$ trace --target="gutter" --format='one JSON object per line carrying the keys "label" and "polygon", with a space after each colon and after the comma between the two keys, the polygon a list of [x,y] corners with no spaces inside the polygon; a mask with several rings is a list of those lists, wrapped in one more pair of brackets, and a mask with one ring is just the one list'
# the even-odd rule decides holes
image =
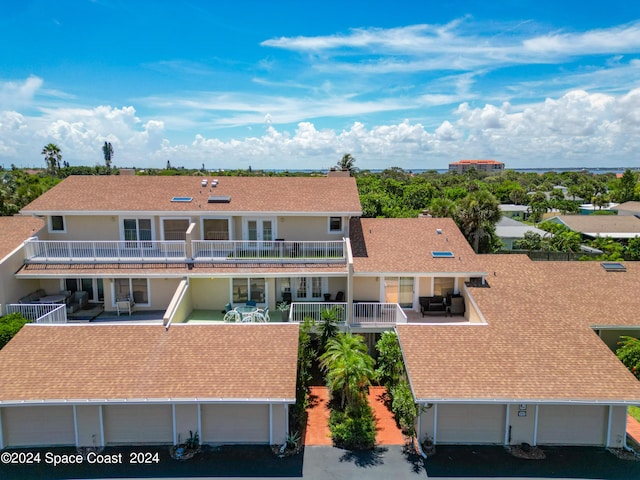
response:
{"label": "gutter", "polygon": [[295,397],[289,398],[261,398],[257,399],[241,398],[174,398],[169,397],[165,398],[116,399],[67,399],[47,400],[43,399],[39,400],[14,400],[0,401],[0,407],[33,406],[38,406],[42,405],[51,406],[78,405],[133,405],[166,404],[170,403],[177,404],[237,404],[239,403],[257,405],[255,404],[294,404],[296,401]]}

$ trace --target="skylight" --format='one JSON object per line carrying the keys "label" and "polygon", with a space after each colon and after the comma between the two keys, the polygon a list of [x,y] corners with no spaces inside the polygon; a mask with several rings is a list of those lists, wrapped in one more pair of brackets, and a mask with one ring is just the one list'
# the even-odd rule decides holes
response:
{"label": "skylight", "polygon": [[453,258],[454,256],[453,252],[449,251],[432,251],[432,256],[435,258]]}
{"label": "skylight", "polygon": [[626,268],[622,263],[616,262],[602,262],[601,265],[607,272],[626,272]]}
{"label": "skylight", "polygon": [[231,197],[229,196],[209,196],[208,199],[208,203],[230,203]]}
{"label": "skylight", "polygon": [[192,201],[192,197],[173,197],[171,200],[171,202],[178,202],[187,203]]}

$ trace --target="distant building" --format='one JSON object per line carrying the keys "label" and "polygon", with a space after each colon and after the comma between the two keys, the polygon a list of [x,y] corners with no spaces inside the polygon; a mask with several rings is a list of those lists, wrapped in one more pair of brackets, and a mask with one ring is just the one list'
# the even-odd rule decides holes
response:
{"label": "distant building", "polygon": [[504,171],[505,165],[504,163],[493,160],[461,160],[457,162],[453,162],[449,164],[449,171],[455,171],[458,173],[463,173],[471,169],[476,169],[477,171],[488,172],[500,172]]}

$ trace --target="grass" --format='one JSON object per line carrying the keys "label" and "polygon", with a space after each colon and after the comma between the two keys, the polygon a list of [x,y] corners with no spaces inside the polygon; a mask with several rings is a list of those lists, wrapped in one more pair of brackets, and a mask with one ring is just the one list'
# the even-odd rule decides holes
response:
{"label": "grass", "polygon": [[628,408],[628,414],[632,416],[635,419],[639,421],[640,421],[640,407],[630,406]]}

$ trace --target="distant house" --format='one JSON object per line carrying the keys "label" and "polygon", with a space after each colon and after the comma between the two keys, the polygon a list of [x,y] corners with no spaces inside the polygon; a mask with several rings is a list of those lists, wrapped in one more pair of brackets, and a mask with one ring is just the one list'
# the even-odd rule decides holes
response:
{"label": "distant house", "polygon": [[618,215],[623,216],[633,215],[636,216],[640,216],[640,202],[636,201],[629,201],[620,204],[613,208],[613,210],[616,210]]}
{"label": "distant house", "polygon": [[517,216],[525,220],[526,220],[531,213],[531,208],[527,205],[505,204],[500,204],[499,207],[504,217],[512,218]]}
{"label": "distant house", "polygon": [[640,235],[640,219],[634,216],[598,215],[557,215],[549,219],[550,222],[563,224],[573,231],[579,233],[584,237],[590,238],[603,237],[609,237],[615,239],[626,239],[633,238]]}
{"label": "distant house", "polygon": [[471,169],[484,172],[500,172],[504,171],[505,165],[504,163],[493,160],[460,160],[460,161],[449,163],[449,171],[453,171],[459,173],[463,173]]}
{"label": "distant house", "polygon": [[512,250],[514,242],[523,238],[527,232],[532,232],[537,233],[542,236],[549,235],[549,233],[533,226],[512,219],[507,217],[502,217],[496,226],[496,235],[499,237],[503,244],[505,249]]}

